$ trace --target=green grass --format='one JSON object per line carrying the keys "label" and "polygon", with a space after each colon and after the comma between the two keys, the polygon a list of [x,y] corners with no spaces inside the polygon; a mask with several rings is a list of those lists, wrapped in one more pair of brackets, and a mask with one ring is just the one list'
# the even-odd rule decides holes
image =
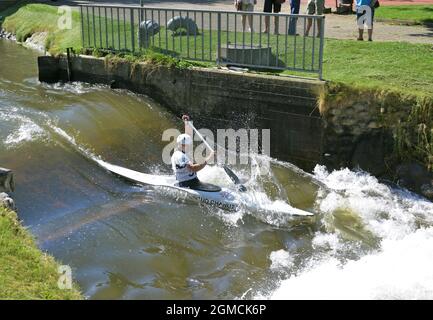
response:
{"label": "green grass", "polygon": [[424,44],[413,44],[402,42],[363,42],[348,40],[343,41],[341,40],[327,39],[324,52],[324,74],[325,78],[334,82],[339,82],[360,87],[379,89],[389,89],[411,94],[424,94],[433,96],[433,46]]}
{"label": "green grass", "polygon": [[410,23],[419,24],[427,24],[425,23],[433,24],[433,5],[403,5],[401,6],[383,6],[375,11],[375,18],[378,19],[395,20],[406,21]]}
{"label": "green grass", "polygon": [[17,41],[25,41],[26,38],[37,32],[49,32],[48,40],[45,48],[52,53],[59,53],[64,52],[67,47],[72,47],[78,50],[81,46],[79,18],[79,12],[72,12],[73,22],[71,30],[59,30],[57,25],[59,17],[57,12],[58,7],[40,4],[28,4],[18,7],[13,7],[1,13],[0,14],[6,17],[2,25],[3,28],[17,35]]}
{"label": "green grass", "polygon": [[[349,40],[326,39],[324,49],[323,78],[332,82],[341,83],[363,88],[389,89],[412,94],[433,95],[433,49],[430,45],[399,42],[361,42]],[[128,57],[134,61],[149,59],[159,63],[164,61],[170,65],[183,66],[192,66],[191,60],[205,60],[202,66],[215,66],[217,35],[215,31],[206,30],[196,36],[176,35],[163,27],[150,43],[151,49]],[[62,31],[56,29],[57,7],[39,4],[22,5],[17,12],[10,12],[2,26],[9,31],[15,32],[21,40],[35,31],[49,31],[51,35],[47,47],[51,53],[64,52],[70,45],[78,50],[81,46],[81,26],[79,12],[73,13],[73,29]],[[223,45],[234,42],[258,45],[269,45],[272,49],[270,65],[284,65],[299,69],[317,69],[319,48],[318,40],[311,37],[289,37],[286,50],[285,36],[251,34],[247,33],[245,37],[239,32],[223,32],[220,39]],[[131,25],[127,22],[112,20],[109,11],[107,20],[96,9],[94,22],[90,9],[88,17],[85,10],[83,28],[84,47],[109,48],[118,52],[132,49],[132,34],[136,35],[138,24],[134,24],[134,33],[131,32]],[[269,74],[300,75],[314,76],[314,73],[302,73],[294,71],[268,71]],[[406,6],[418,11],[422,13],[421,6]],[[174,56],[175,60],[164,57],[161,53]],[[135,48],[138,48],[138,37],[135,37]],[[387,8],[381,7],[378,11],[386,12]],[[314,59],[311,50],[314,45],[315,50]],[[305,46],[305,58],[301,55]],[[427,8],[433,6],[422,6]]]}
{"label": "green grass", "polygon": [[59,276],[57,269],[59,265],[52,257],[41,252],[37,247],[30,233],[21,226],[17,219],[16,213],[0,208],[0,299],[83,299],[76,287],[71,290],[62,290],[58,288],[57,283]]}

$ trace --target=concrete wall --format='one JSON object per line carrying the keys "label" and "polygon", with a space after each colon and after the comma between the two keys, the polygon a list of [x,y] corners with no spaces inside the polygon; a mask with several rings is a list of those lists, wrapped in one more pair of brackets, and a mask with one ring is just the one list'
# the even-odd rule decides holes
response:
{"label": "concrete wall", "polygon": [[[214,69],[180,69],[154,65],[147,63],[133,64],[125,62],[111,62],[104,59],[85,56],[76,56],[71,59],[72,80],[110,84],[114,87],[123,88],[148,95],[179,116],[183,113],[190,113],[201,126],[212,129],[223,128],[248,128],[271,129],[271,156],[293,163],[306,170],[311,170],[316,164],[321,162],[322,152],[323,125],[317,106],[318,94],[324,87],[324,82],[283,77],[236,73]],[[54,82],[67,79],[67,63],[65,58],[39,57],[39,81]]]}

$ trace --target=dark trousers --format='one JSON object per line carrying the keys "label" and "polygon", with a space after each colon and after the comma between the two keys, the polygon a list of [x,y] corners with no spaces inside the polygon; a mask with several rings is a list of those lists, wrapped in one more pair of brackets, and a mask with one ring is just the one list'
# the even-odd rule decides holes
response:
{"label": "dark trousers", "polygon": [[197,186],[200,185],[200,182],[198,178],[194,178],[186,181],[180,182],[177,184],[181,187],[184,187],[194,189],[196,189]]}
{"label": "dark trousers", "polygon": [[[291,0],[290,2],[291,14],[299,14],[300,8],[300,0]],[[290,35],[294,35],[296,34],[297,18],[290,18],[288,33]]]}

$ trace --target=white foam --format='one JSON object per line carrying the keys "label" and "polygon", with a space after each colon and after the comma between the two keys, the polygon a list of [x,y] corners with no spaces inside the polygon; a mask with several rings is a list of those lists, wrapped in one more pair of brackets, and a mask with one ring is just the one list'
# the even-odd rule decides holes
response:
{"label": "white foam", "polygon": [[44,136],[44,130],[33,122],[26,122],[21,124],[17,130],[12,133],[8,135],[4,141],[4,144],[10,147],[18,145],[25,142],[36,140]]}
{"label": "white foam", "polygon": [[315,172],[316,177],[326,184],[332,191],[327,194],[320,200],[318,204],[321,211],[328,214],[334,212],[338,209],[348,210],[359,216],[366,225],[368,229],[376,235],[382,238],[393,238],[398,239],[416,230],[417,217],[421,216],[428,220],[432,221],[433,215],[433,204],[417,197],[407,192],[396,192],[387,186],[382,184],[374,177],[366,173],[360,172],[354,172],[347,169],[335,171],[328,173],[321,167],[316,167]]}
{"label": "white foam", "polygon": [[313,237],[312,245],[315,250],[320,249],[329,250],[333,252],[331,253],[336,253],[336,252],[340,247],[341,245],[339,241],[340,241],[337,234],[335,233],[325,233],[317,232],[314,238]]}
{"label": "white foam", "polygon": [[[327,224],[326,217],[338,215],[338,212],[346,212],[349,216],[360,220],[364,228],[378,239],[380,247],[372,251],[360,250],[355,246],[358,241],[347,241],[341,237],[337,225],[327,233],[317,231],[312,240],[314,253],[306,264],[307,266],[295,275],[288,274],[289,278],[281,282],[278,289],[268,296],[273,299],[433,299],[433,204],[405,190],[393,190],[365,172],[356,172],[344,169],[328,173],[322,166],[316,166],[314,173],[315,177],[330,189],[318,197],[317,204],[324,216],[322,223]],[[350,255],[352,260],[347,260]]]}
{"label": "white foam", "polygon": [[270,268],[273,269],[282,269],[289,268],[293,266],[294,260],[293,258],[288,251],[282,249],[277,251],[272,252],[270,256],[271,264]]}
{"label": "white foam", "polygon": [[42,83],[42,86],[50,91],[50,93],[59,94],[70,93],[80,95],[105,89],[108,87],[104,85],[93,85],[82,82],[74,82],[62,83],[58,82],[53,84]]}
{"label": "white foam", "polygon": [[0,119],[6,121],[13,131],[8,134],[3,140],[3,144],[8,148],[12,148],[22,144],[23,143],[40,139],[46,138],[47,134],[42,128],[28,117],[19,113],[20,109],[12,107],[7,110],[0,110]]}
{"label": "white foam", "polygon": [[419,230],[398,240],[384,240],[382,244],[382,250],[376,254],[367,255],[356,261],[350,261],[342,266],[338,260],[334,258],[328,259],[317,264],[313,268],[282,282],[279,288],[272,294],[271,299],[433,299],[433,228]]}

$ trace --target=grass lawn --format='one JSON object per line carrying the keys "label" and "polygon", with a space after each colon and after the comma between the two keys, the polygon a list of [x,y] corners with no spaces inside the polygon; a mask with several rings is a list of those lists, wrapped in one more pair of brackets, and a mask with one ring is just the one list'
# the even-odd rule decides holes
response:
{"label": "grass lawn", "polygon": [[392,89],[411,94],[425,94],[433,97],[433,46],[424,44],[412,44],[404,42],[359,42],[361,41],[327,39],[325,46],[323,67],[324,65],[324,77],[328,80],[364,87]]}
{"label": "grass lawn", "polygon": [[71,47],[78,49],[82,46],[81,41],[81,34],[79,22],[79,13],[75,11],[71,12],[73,20],[72,29],[68,30],[59,30],[57,24],[59,17],[57,12],[59,7],[39,4],[29,4],[19,7],[12,7],[0,13],[0,16],[6,17],[4,22],[2,23],[2,27],[16,35],[18,41],[22,41],[34,33],[46,31],[50,33],[47,43],[47,48],[52,53],[59,53],[64,52],[66,47]]}
{"label": "grass lawn", "polygon": [[391,6],[382,6],[375,11],[375,18],[379,19],[396,20],[406,21],[410,23],[421,24],[429,23],[433,25],[433,4],[431,5],[413,5]]}
{"label": "grass lawn", "polygon": [[[400,42],[362,42],[347,40],[326,39],[324,47],[323,78],[327,80],[362,87],[392,89],[412,94],[425,94],[433,96],[433,49],[431,45]],[[73,30],[56,30],[57,7],[39,4],[31,4],[22,7],[16,12],[8,16],[4,22],[2,27],[17,34],[19,39],[23,39],[33,32],[46,30],[51,32],[50,41],[47,45],[51,53],[62,52],[69,46],[79,49],[82,45],[80,17],[77,11],[73,13]],[[267,45],[273,49],[268,61],[271,66],[288,66],[299,69],[318,69],[319,41],[312,37],[288,37],[286,43],[285,36],[265,35],[229,31],[221,34],[221,45],[236,42],[240,44]],[[188,60],[197,59],[207,61],[207,65],[214,65],[216,58],[217,31],[206,30],[196,35],[179,35],[173,36],[172,32],[162,27],[159,33],[149,41],[154,50]],[[83,16],[83,31],[84,47],[109,48],[117,50],[132,49],[132,34],[137,35],[134,38],[135,49],[138,47],[137,24],[132,32],[130,23],[111,18],[111,14],[107,10],[107,15],[99,15],[98,10],[93,21],[91,13]],[[274,73],[303,75],[307,74],[291,71],[278,71]],[[393,10],[394,7],[382,7],[377,11]],[[407,6],[425,8],[433,6]],[[249,61],[248,54],[244,60]],[[314,57],[311,53],[314,46]]]}
{"label": "grass lawn", "polygon": [[17,219],[16,213],[0,208],[0,299],[82,299],[81,295],[76,288],[69,290],[60,290],[57,285],[59,274],[56,272],[59,265],[52,257],[41,252],[37,247],[29,232],[22,227]]}

